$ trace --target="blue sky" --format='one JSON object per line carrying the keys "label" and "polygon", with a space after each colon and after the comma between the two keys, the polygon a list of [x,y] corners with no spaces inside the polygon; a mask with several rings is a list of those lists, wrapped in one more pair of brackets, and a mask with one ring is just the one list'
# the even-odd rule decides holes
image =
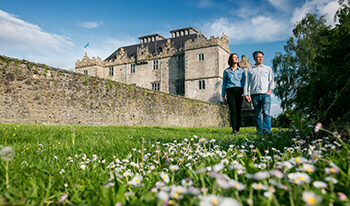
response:
{"label": "blue sky", "polygon": [[[265,52],[264,64],[271,65],[276,52],[283,52],[283,47],[288,37],[292,36],[292,29],[296,22],[301,20],[307,12],[317,13],[326,17],[328,24],[334,25],[333,17],[338,7],[337,0],[185,0],[133,0],[129,1],[123,0],[86,0],[82,1],[74,0],[0,0],[0,54],[7,56],[45,64],[62,69],[73,70],[75,61],[82,58],[86,51],[89,57],[98,56],[104,59],[119,47],[139,43],[138,37],[158,33],[167,38],[171,38],[168,31],[191,26],[201,31],[206,37],[228,35],[231,51],[249,57],[254,50],[261,50]],[[271,114],[276,115],[281,111],[278,100],[274,97]],[[88,47],[83,49],[88,42]]]}

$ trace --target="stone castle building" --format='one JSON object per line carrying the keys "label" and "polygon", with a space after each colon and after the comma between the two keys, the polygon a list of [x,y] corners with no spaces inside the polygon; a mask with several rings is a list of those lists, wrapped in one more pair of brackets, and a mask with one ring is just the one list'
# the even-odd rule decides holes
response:
{"label": "stone castle building", "polygon": [[97,58],[89,58],[86,53],[82,60],[78,60],[75,64],[75,72],[109,79],[128,84],[150,89],[156,90],[175,95],[181,95],[193,99],[216,104],[220,103],[223,70],[227,67],[227,60],[230,54],[229,43],[227,36],[223,34],[222,37],[213,37],[207,38],[193,27],[189,27],[170,31],[172,38],[166,38],[159,34],[155,34],[139,37],[140,43],[119,48],[104,60]]}

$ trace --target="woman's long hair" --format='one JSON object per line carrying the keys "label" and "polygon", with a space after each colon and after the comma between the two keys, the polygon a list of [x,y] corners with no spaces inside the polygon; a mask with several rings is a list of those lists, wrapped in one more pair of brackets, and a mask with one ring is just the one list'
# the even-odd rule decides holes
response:
{"label": "woman's long hair", "polygon": [[236,55],[238,58],[238,54],[234,53],[233,53],[229,56],[228,60],[228,64],[230,67],[234,64],[232,56],[233,58],[233,55]]}

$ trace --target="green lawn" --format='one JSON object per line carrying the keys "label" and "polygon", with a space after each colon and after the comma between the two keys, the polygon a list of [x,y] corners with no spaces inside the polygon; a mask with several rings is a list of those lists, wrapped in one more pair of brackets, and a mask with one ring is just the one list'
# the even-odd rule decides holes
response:
{"label": "green lawn", "polygon": [[[349,203],[348,199],[339,201],[339,194],[348,195],[350,177],[348,145],[331,136],[318,140],[313,140],[312,125],[286,130],[274,129],[271,135],[257,136],[253,127],[242,128],[239,135],[230,135],[231,128],[186,128],[168,127],[92,126],[56,126],[34,125],[0,124],[0,144],[3,150],[12,147],[15,153],[13,159],[0,159],[0,205],[47,205],[51,204],[82,205],[115,205],[119,203],[126,205],[221,205],[227,204],[274,205],[304,204],[308,198],[318,204]],[[326,188],[319,188],[313,185],[316,180],[326,183]],[[334,177],[338,183],[330,182],[326,177]],[[308,176],[298,176],[295,181],[293,177],[301,173]],[[239,183],[244,189],[235,188]],[[255,175],[266,175],[256,179]],[[305,170],[308,165],[313,169]],[[300,198],[304,194],[304,199]]]}

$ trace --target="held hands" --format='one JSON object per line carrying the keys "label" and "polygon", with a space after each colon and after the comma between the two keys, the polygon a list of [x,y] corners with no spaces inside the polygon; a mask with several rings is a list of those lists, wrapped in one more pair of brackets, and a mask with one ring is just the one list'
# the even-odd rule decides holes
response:
{"label": "held hands", "polygon": [[226,97],[222,97],[223,98],[223,102],[226,106],[227,102]]}
{"label": "held hands", "polygon": [[251,102],[251,98],[247,95],[245,95],[245,98],[247,102]]}

